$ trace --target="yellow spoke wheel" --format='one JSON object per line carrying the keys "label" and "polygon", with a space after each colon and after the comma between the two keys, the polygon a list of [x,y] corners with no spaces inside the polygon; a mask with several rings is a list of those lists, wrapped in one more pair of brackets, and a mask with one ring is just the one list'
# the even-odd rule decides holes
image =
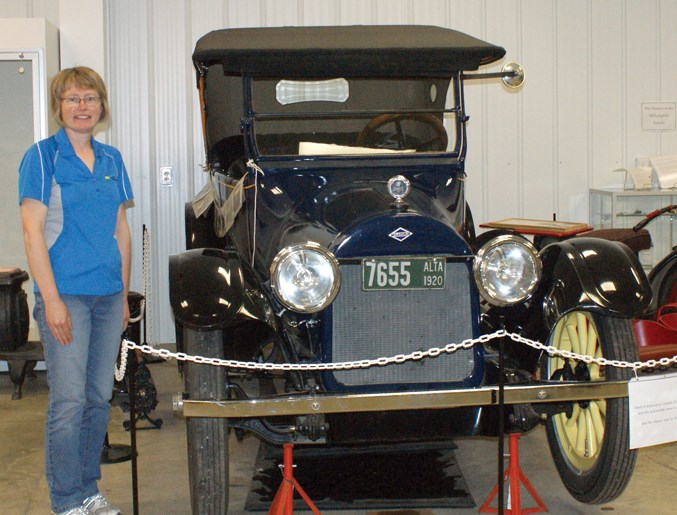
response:
{"label": "yellow spoke wheel", "polygon": [[[629,449],[628,407],[627,398],[617,399],[596,399],[568,404],[563,412],[551,416],[546,425],[549,444],[558,472],[564,484],[571,494],[581,502],[592,503],[608,502],[620,495],[631,477],[636,459],[636,452]],[[609,317],[577,310],[561,317],[551,332],[549,343],[558,349],[592,357],[635,361],[638,357],[631,320]],[[545,356],[543,366],[543,376],[553,380],[583,382],[628,379],[632,373],[628,370],[554,356]]]}

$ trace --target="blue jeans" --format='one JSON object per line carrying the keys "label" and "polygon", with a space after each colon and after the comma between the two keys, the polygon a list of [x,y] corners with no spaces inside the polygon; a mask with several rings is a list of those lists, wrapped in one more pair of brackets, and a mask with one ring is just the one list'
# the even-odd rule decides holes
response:
{"label": "blue jeans", "polygon": [[43,299],[36,293],[34,314],[44,349],[49,389],[49,397],[46,421],[46,448],[45,453],[46,473],[53,511],[57,513],[81,506],[85,498],[98,493],[97,481],[100,477],[100,461],[107,429],[110,405],[114,383],[114,367],[121,343],[123,293],[102,296],[66,295],[61,296],[69,311],[72,327],[72,342],[64,346],[54,339],[46,323]]}

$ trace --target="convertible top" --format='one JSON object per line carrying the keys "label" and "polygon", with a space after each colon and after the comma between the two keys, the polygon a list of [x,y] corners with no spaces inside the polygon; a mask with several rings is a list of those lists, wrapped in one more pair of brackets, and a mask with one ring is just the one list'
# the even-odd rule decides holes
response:
{"label": "convertible top", "polygon": [[210,32],[198,40],[193,55],[193,62],[198,70],[214,65],[222,64],[224,73],[230,75],[251,74],[255,76],[279,77],[376,76],[446,76],[459,71],[476,70],[479,66],[493,62],[505,56],[505,49],[454,30],[431,26],[341,26],[223,29]]}

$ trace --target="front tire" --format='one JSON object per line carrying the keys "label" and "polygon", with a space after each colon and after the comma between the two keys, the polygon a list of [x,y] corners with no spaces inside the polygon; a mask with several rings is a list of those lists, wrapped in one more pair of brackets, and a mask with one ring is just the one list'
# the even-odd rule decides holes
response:
{"label": "front tire", "polygon": [[[574,403],[569,411],[550,417],[546,425],[547,438],[556,468],[564,485],[574,498],[581,502],[593,504],[605,503],[613,500],[621,494],[631,478],[636,460],[636,451],[629,448],[629,411],[627,398],[601,399]],[[631,320],[608,317],[591,313],[578,311],[562,316],[551,333],[550,344],[558,349],[599,358],[632,361],[639,360]],[[548,378],[556,380],[579,380],[585,381],[628,380],[633,373],[628,369],[584,363],[555,356],[546,356],[543,366]]]}
{"label": "front tire", "polygon": [[[211,514],[226,514],[228,510],[229,468],[228,423],[226,418],[195,418],[187,418],[188,467],[192,513],[196,515]],[[191,400],[223,400],[227,399],[226,374],[224,367],[186,362],[184,369],[185,390]],[[223,340],[222,331],[199,331],[184,329],[184,344],[187,354],[218,358],[223,358]]]}

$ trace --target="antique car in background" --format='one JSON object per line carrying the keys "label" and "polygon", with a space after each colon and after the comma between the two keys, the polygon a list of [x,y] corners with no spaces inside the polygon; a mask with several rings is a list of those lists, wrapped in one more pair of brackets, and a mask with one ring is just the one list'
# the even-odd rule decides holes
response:
{"label": "antique car in background", "polygon": [[[251,432],[268,442],[334,446],[419,442],[527,431],[545,421],[554,462],[567,489],[581,502],[602,503],[618,497],[631,477],[636,457],[628,445],[627,388],[620,394],[601,389],[583,398],[575,386],[622,385],[630,371],[549,354],[514,341],[493,339],[432,358],[405,360],[391,365],[330,369],[317,366],[413,354],[505,330],[580,355],[635,361],[637,356],[631,321],[648,306],[651,289],[635,255],[624,245],[582,236],[550,244],[538,253],[526,238],[502,229],[476,235],[465,193],[466,123],[463,86],[470,78],[503,76],[507,83],[520,77],[518,65],[498,74],[468,74],[504,57],[505,49],[453,30],[424,26],[352,26],[214,30],[199,40],[193,55],[202,109],[209,185],[185,210],[186,251],[170,258],[170,301],[176,320],[178,345],[186,354],[258,364],[294,364],[285,370],[235,369],[188,361],[184,368],[185,390],[176,407],[186,418],[193,513],[226,513],[228,505],[228,428]],[[497,404],[495,386],[500,384],[506,399]]]}

